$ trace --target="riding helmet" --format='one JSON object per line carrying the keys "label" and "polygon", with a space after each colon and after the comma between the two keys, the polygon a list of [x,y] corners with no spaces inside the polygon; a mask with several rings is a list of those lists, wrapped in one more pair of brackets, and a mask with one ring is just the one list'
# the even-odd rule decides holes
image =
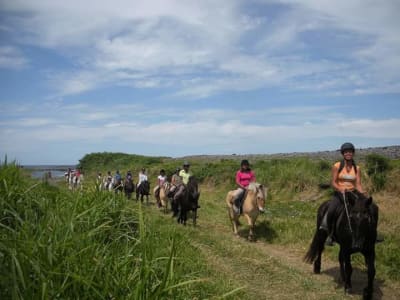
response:
{"label": "riding helmet", "polygon": [[245,166],[243,165],[249,166],[249,161],[245,159],[241,161],[241,166]]}
{"label": "riding helmet", "polygon": [[345,151],[348,150],[352,151],[353,153],[355,152],[355,148],[353,144],[348,142],[344,143],[341,147],[341,149],[340,149],[342,154],[344,154]]}

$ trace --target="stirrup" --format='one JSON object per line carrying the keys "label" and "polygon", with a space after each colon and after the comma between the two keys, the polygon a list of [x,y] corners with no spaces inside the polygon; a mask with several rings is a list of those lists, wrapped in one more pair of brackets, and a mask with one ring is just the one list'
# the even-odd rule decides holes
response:
{"label": "stirrup", "polygon": [[334,246],[334,243],[332,238],[329,234],[325,242],[326,247],[327,246]]}
{"label": "stirrup", "polygon": [[239,208],[234,204],[233,203],[232,208],[235,214],[240,214],[240,208]]}

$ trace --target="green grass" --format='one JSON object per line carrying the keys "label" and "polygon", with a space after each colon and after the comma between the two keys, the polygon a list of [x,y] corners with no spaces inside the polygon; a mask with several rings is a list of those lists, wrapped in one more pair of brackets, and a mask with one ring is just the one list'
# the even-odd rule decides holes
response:
{"label": "green grass", "polygon": [[[153,206],[141,205],[135,201],[127,201],[123,196],[97,191],[94,185],[96,171],[109,168],[124,170],[132,167],[123,165],[128,156],[122,156],[115,166],[110,158],[106,166],[93,164],[103,160],[101,154],[86,161],[85,189],[73,192],[66,189],[63,183],[31,181],[15,164],[0,165],[0,299],[221,299],[253,299],[257,298],[286,299],[297,297],[320,299],[342,299],[342,293],[333,283],[311,275],[311,267],[298,265],[314,233],[316,211],[320,203],[329,197],[330,190],[318,190],[318,184],[329,182],[330,163],[300,158],[257,161],[253,166],[258,181],[268,186],[267,212],[259,217],[256,229],[257,243],[250,244],[243,238],[233,238],[225,204],[226,191],[234,188],[234,177],[238,162],[234,160],[191,161],[193,173],[201,180],[201,193],[198,226],[178,226],[170,215],[165,215]],[[391,160],[392,167],[387,175],[388,183],[384,194],[377,194],[378,203],[381,208],[379,231],[385,235],[385,243],[377,245],[377,278],[393,288],[399,287],[400,245],[398,215],[400,208],[394,194],[400,194],[397,186],[400,163]],[[179,162],[173,159],[145,158],[137,156],[135,165],[148,167],[150,176],[155,177],[161,167],[172,172]],[[337,266],[338,246],[326,250],[326,258]],[[356,268],[365,270],[362,256],[356,255],[353,260]],[[242,217],[241,237],[247,236],[247,227]],[[295,262],[284,257],[291,255],[297,258]],[[368,175],[363,173],[363,178],[368,185]]]}

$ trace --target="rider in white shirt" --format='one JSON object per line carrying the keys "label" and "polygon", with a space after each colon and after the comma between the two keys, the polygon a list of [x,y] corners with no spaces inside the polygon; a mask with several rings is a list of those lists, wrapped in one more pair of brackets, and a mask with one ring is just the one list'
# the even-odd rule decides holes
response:
{"label": "rider in white shirt", "polygon": [[148,178],[145,171],[146,171],[145,168],[142,168],[142,169],[139,174],[139,178],[138,182],[137,187],[139,187],[141,183],[148,180]]}

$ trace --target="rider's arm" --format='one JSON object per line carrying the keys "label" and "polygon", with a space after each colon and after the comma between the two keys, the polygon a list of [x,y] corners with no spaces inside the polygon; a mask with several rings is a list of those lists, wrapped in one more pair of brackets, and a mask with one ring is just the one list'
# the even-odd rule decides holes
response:
{"label": "rider's arm", "polygon": [[364,194],[365,192],[362,187],[361,180],[361,172],[359,167],[357,165],[356,180],[356,190],[359,192]]}
{"label": "rider's arm", "polygon": [[254,171],[251,171],[251,177],[250,182],[256,182],[256,179]]}
{"label": "rider's arm", "polygon": [[245,188],[241,183],[241,173],[239,170],[236,174],[236,180],[235,178],[236,183],[238,186],[239,187],[245,189]]}
{"label": "rider's arm", "polygon": [[345,189],[338,185],[337,180],[338,182],[338,172],[339,170],[337,166],[335,165],[333,165],[332,170],[332,180],[331,184],[335,191],[337,191],[341,193],[344,193],[345,191]]}

